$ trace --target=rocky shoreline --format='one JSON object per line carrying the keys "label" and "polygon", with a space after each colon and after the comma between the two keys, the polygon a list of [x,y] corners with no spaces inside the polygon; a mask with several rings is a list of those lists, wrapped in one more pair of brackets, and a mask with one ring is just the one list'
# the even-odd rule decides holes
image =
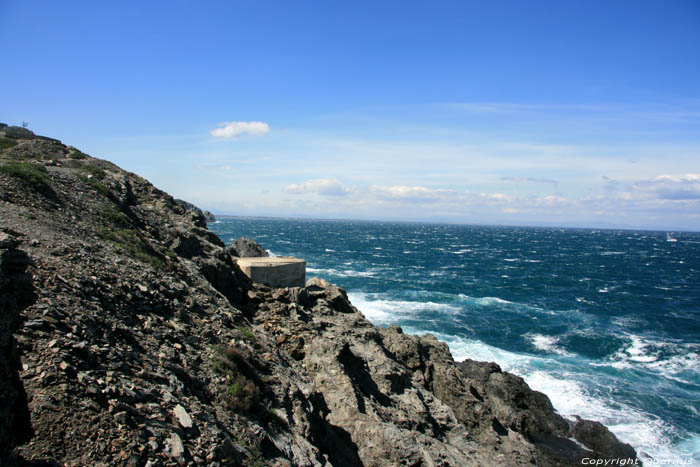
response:
{"label": "rocky shoreline", "polygon": [[637,458],[633,450],[596,421],[567,421],[555,413],[547,396],[531,390],[521,378],[504,372],[495,364],[474,361],[454,362],[446,344],[430,336],[406,336],[399,327],[375,328],[349,301],[344,290],[315,277],[301,287],[276,289],[251,283],[232,261],[232,252],[207,228],[204,213],[183,205],[142,178],[54,140],[0,125],[0,373],[0,465],[139,466],[202,465],[346,466],[431,465],[581,465],[581,459]]}

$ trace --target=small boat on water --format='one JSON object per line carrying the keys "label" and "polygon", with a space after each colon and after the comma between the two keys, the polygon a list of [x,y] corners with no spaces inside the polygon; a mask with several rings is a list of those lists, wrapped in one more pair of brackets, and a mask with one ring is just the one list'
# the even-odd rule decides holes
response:
{"label": "small boat on water", "polygon": [[667,233],[666,236],[666,241],[669,242],[677,242],[677,239],[673,237],[672,237],[670,233]]}

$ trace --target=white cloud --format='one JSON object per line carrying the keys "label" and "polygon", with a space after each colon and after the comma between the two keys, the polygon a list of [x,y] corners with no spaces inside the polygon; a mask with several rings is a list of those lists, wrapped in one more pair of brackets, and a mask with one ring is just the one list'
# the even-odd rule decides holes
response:
{"label": "white cloud", "polygon": [[345,196],[350,193],[350,189],[346,187],[337,179],[312,179],[299,184],[292,184],[285,187],[283,191],[292,194],[317,193],[326,196]]}
{"label": "white cloud", "polygon": [[651,197],[667,200],[696,200],[700,199],[700,174],[688,173],[690,174],[670,175],[660,175],[652,179],[638,182],[634,186],[635,189],[644,193]]}
{"label": "white cloud", "polygon": [[228,139],[246,134],[257,136],[265,135],[270,131],[270,127],[267,123],[254,121],[250,122],[240,122],[234,121],[232,122],[223,122],[219,124],[219,128],[210,131],[210,134],[215,137]]}
{"label": "white cloud", "polygon": [[389,200],[395,200],[415,202],[432,202],[442,200],[456,192],[450,190],[432,189],[421,186],[379,186],[375,185],[370,188],[370,193],[380,199]]}

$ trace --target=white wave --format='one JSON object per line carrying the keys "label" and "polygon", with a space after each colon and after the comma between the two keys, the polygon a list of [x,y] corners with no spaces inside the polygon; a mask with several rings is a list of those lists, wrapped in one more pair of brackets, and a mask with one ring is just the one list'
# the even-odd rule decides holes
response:
{"label": "white wave", "polygon": [[325,251],[326,252],[335,252],[335,250],[326,248]]}
{"label": "white wave", "polygon": [[271,258],[272,257],[276,257],[279,256],[271,251],[271,250],[267,249],[269,250],[265,250]]}
{"label": "white wave", "polygon": [[552,336],[547,336],[540,334],[525,334],[523,337],[527,338],[532,344],[536,349],[555,354],[566,356],[570,356],[571,354],[565,350],[557,346],[560,338]]}
{"label": "white wave", "polygon": [[626,369],[635,368],[655,372],[666,378],[688,384],[697,384],[686,379],[687,374],[696,375],[700,372],[700,344],[683,344],[646,338],[631,334],[625,335],[630,341],[629,345],[615,353],[608,361],[601,363],[593,363],[592,366],[610,366],[617,369]]}
{"label": "white wave", "polygon": [[472,297],[465,294],[459,294],[458,297],[462,300],[468,302],[473,303],[480,306],[489,306],[498,304],[503,305],[508,304],[512,304],[514,303],[497,297]]}
{"label": "white wave", "polygon": [[363,271],[358,271],[350,269],[340,270],[333,268],[319,268],[307,267],[306,270],[308,273],[324,275],[328,275],[336,277],[376,277],[377,273],[377,270]]}
{"label": "white wave", "polygon": [[359,292],[349,292],[348,296],[352,304],[357,308],[374,324],[389,324],[397,322],[399,319],[413,316],[422,312],[457,314],[462,309],[446,304],[431,302],[419,302],[413,301],[391,300],[383,298],[383,296],[378,294],[372,295]]}
{"label": "white wave", "polygon": [[467,253],[469,253],[473,251],[472,249],[462,249],[452,252],[453,254],[460,255]]}
{"label": "white wave", "polygon": [[[542,392],[548,396],[556,410],[564,417],[571,418],[575,415],[580,417],[599,421],[604,424],[624,442],[631,444],[642,457],[669,460],[684,460],[696,453],[697,443],[687,447],[671,444],[675,434],[673,428],[655,416],[606,397],[604,391],[600,395],[591,393],[590,387],[596,387],[592,383],[590,375],[569,373],[565,371],[557,371],[557,362],[551,358],[530,356],[507,351],[489,345],[482,342],[438,333],[433,333],[440,339],[447,343],[455,360],[460,361],[468,358],[481,361],[494,361],[504,370],[521,376],[532,389]],[[425,334],[418,330],[405,327],[405,333]],[[541,368],[555,368],[551,371],[545,371]]]}

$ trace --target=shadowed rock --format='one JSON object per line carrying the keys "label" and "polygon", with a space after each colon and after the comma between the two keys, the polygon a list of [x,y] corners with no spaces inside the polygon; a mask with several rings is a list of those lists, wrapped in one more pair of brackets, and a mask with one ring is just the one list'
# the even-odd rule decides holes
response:
{"label": "shadowed rock", "polygon": [[252,239],[245,237],[240,237],[232,242],[229,248],[229,252],[232,256],[244,258],[249,257],[269,257],[269,253]]}

